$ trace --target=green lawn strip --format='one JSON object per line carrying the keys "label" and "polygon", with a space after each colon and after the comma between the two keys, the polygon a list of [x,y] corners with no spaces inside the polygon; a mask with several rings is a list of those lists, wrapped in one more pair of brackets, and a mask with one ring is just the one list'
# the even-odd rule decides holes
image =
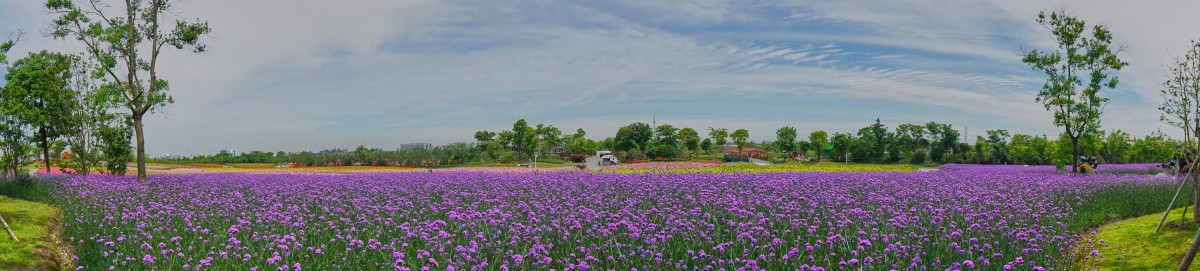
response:
{"label": "green lawn strip", "polygon": [[[1098,241],[1103,240],[1107,245],[1098,245],[1098,251],[1103,257],[1097,262],[1090,259],[1080,261],[1081,270],[1091,270],[1095,269],[1106,270],[1173,270],[1177,268],[1188,248],[1197,231],[1196,224],[1189,223],[1185,226],[1163,227],[1157,235],[1154,230],[1162,217],[1162,212],[1115,222],[1103,226],[1098,229],[1096,235],[1090,238]],[[1183,208],[1173,209],[1167,219],[1168,223],[1179,223]],[[1191,265],[1190,270],[1200,270],[1200,261],[1196,261]],[[1190,208],[1184,219],[1191,220],[1193,216]]]}
{"label": "green lawn strip", "polygon": [[0,213],[21,242],[15,242],[6,232],[0,231],[0,269],[7,270],[24,269],[29,268],[37,270],[55,270],[60,268],[55,260],[64,256],[58,255],[58,250],[51,233],[51,228],[59,218],[59,209],[46,204],[16,199],[10,197],[0,196]]}

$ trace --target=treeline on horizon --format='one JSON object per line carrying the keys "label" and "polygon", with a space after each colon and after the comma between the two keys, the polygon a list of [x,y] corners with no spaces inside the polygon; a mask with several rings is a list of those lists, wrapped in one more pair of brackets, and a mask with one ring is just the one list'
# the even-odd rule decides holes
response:
{"label": "treeline on horizon", "polygon": [[[745,155],[744,148],[758,148],[770,151],[770,159],[779,162],[802,158],[839,162],[937,164],[952,163],[1049,165],[1063,166],[1071,164],[1071,141],[1065,134],[1054,137],[1043,135],[1011,134],[1005,130],[987,130],[984,136],[977,136],[974,145],[963,142],[960,133],[950,125],[931,122],[924,124],[901,124],[891,129],[878,120],[854,133],[828,133],[822,130],[812,131],[802,138],[796,128],[785,126],[777,129],[775,141],[748,142],[749,133],[746,129],[708,128],[704,135],[692,128],[677,128],[666,123],[653,128],[648,124],[637,122],[621,127],[615,135],[599,141],[587,138],[583,128],[567,135],[554,126],[541,124],[531,125],[522,119],[514,123],[513,129],[496,132],[478,131],[474,136],[477,142],[449,144],[428,149],[390,150],[360,146],[353,150],[331,149],[315,152],[274,152],[252,151],[235,156],[227,153],[177,158],[156,158],[152,162],[181,164],[204,163],[222,164],[239,163],[253,163],[296,164],[302,166],[347,166],[351,165],[441,167],[476,164],[510,164],[527,163],[534,160],[553,163],[578,162],[600,150],[612,150],[622,160],[658,160],[662,161],[719,160],[727,151],[733,155]],[[1171,158],[1180,142],[1157,132],[1136,139],[1120,129],[1110,132],[1100,131],[1083,135],[1079,140],[1080,156],[1096,157],[1103,163],[1153,163],[1164,162]]]}

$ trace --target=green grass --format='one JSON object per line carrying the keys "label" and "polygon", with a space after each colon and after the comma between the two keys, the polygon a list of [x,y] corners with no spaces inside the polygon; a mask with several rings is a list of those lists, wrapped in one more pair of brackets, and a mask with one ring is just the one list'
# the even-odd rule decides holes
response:
{"label": "green grass", "polygon": [[[1125,270],[1173,270],[1179,265],[1191,242],[1196,233],[1196,224],[1189,223],[1182,226],[1178,225],[1184,208],[1178,208],[1171,211],[1167,221],[1177,225],[1169,227],[1165,226],[1157,235],[1153,232],[1162,216],[1161,212],[1112,223],[1099,228],[1095,236],[1090,237],[1098,242],[1103,239],[1104,244],[1099,244],[1098,252],[1104,255],[1097,262],[1092,259],[1079,259],[1076,269]],[[1200,261],[1194,261],[1190,268],[1192,270],[1200,270]],[[1193,217],[1190,208],[1184,218],[1190,221]]]}
{"label": "green grass", "polygon": [[58,249],[51,234],[55,233],[54,225],[59,219],[59,210],[50,205],[7,197],[0,196],[0,212],[20,241],[16,242],[5,233],[0,233],[0,269],[9,270],[24,268],[47,269],[62,269],[56,259],[62,259],[58,255]]}

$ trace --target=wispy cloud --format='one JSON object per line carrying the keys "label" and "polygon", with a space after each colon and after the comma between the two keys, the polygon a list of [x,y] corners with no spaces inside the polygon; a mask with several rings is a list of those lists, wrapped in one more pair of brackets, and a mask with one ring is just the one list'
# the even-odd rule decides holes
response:
{"label": "wispy cloud", "polygon": [[[1043,78],[1018,61],[1019,48],[1045,46],[1047,36],[1031,19],[1044,3],[933,1],[890,1],[744,2],[711,0],[651,2],[641,1],[576,2],[551,0],[527,2],[401,1],[338,2],[273,0],[248,2],[192,1],[179,3],[181,18],[206,18],[216,30],[208,52],[199,56],[181,53],[166,54],[162,69],[179,101],[164,114],[150,119],[148,130],[151,153],[199,153],[225,148],[276,150],[307,150],[363,144],[382,147],[413,141],[440,143],[470,141],[471,131],[507,129],[517,117],[570,129],[585,128],[594,139],[609,136],[620,126],[657,115],[661,122],[694,128],[723,127],[749,128],[755,140],[769,139],[777,127],[790,124],[806,131],[850,132],[879,117],[890,124],[935,121],[982,129],[1008,129],[1020,133],[1053,133],[1048,114],[1032,99]],[[1153,112],[1152,100],[1115,99],[1104,127],[1149,130],[1153,125],[1132,115]],[[36,5],[0,3],[0,30],[44,26],[49,20]],[[1123,87],[1120,92],[1144,97],[1154,73],[1137,70],[1134,87]],[[1119,37],[1128,31],[1131,18],[1110,20]],[[1140,65],[1154,54],[1130,50],[1131,64]],[[69,42],[37,41],[30,46],[70,49]],[[1112,18],[1109,10],[1082,10],[1085,15]],[[1157,31],[1143,31],[1129,36],[1141,39]]]}

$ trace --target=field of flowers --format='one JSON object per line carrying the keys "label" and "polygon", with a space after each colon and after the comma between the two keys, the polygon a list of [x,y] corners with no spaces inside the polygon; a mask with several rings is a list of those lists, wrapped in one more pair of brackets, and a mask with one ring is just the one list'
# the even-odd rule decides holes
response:
{"label": "field of flowers", "polygon": [[[55,200],[63,209],[65,237],[77,248],[78,263],[82,269],[237,270],[414,270],[605,269],[628,270],[699,269],[800,270],[977,269],[987,270],[1061,268],[1072,264],[1072,251],[1092,251],[1079,241],[1081,232],[1111,218],[1158,211],[1175,191],[1170,179],[1139,175],[1100,174],[1067,176],[1044,171],[1018,172],[965,166],[936,172],[709,174],[601,174],[573,173],[411,172],[371,174],[222,174],[156,175],[146,187],[124,177],[73,177],[60,182]],[[1092,260],[1099,255],[1080,255]]]}
{"label": "field of flowers", "polygon": [[634,164],[626,166],[621,165],[605,167],[602,172],[615,173],[768,173],[791,172],[902,172],[915,171],[921,167],[915,165],[903,164],[848,164],[827,162],[798,164],[794,163],[785,163],[762,166],[746,162],[717,164],[700,162],[694,163],[656,163]]}

